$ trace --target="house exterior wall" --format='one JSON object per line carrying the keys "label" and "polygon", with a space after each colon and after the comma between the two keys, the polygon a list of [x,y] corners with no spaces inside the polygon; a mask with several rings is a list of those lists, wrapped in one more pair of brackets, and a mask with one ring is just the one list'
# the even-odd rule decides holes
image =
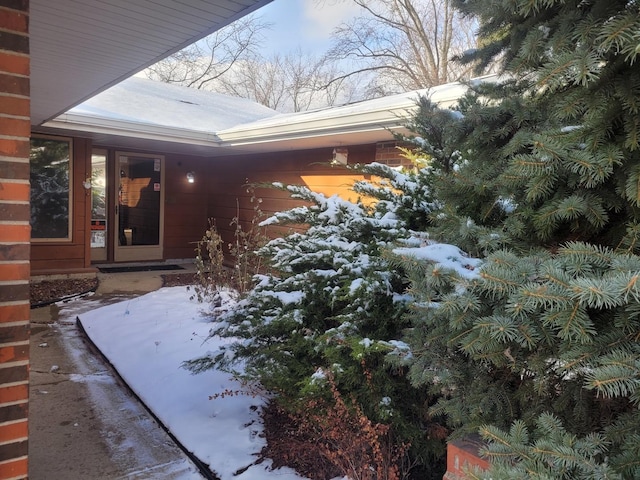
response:
{"label": "house exterior wall", "polygon": [[414,146],[398,141],[377,142],[376,146],[375,161],[392,167],[410,167],[411,163],[408,159],[404,158],[401,151],[398,147],[405,147],[410,149]]}
{"label": "house exterior wall", "polygon": [[[174,155],[166,155],[165,160],[165,168],[166,172],[165,185],[166,190],[164,220],[165,224],[164,237],[164,259],[173,259],[194,258],[195,254],[196,243],[203,235],[207,227],[207,209],[210,186],[207,180],[207,170],[216,168],[209,159],[197,157]],[[186,176],[188,172],[193,172],[195,179],[194,183],[188,183]]]}
{"label": "house exterior wall", "polygon": [[[335,194],[356,201],[356,195],[349,189],[353,181],[364,179],[364,175],[349,171],[341,167],[328,165],[332,158],[332,149],[321,149],[228,157],[212,159],[218,167],[210,171],[207,181],[209,188],[207,216],[215,221],[217,228],[226,244],[233,241],[234,228],[230,224],[233,218],[238,216],[242,222],[249,223],[253,217],[255,203],[251,202],[251,192],[247,190],[247,184],[269,184],[276,181],[285,184],[306,185],[311,189],[329,196]],[[262,187],[256,189],[255,196],[261,199],[260,210],[266,215],[301,205],[300,201],[291,199],[288,193],[277,189]],[[348,164],[369,163],[375,158],[375,145],[348,146]],[[270,227],[269,235],[277,235],[286,233],[288,229]]]}
{"label": "house exterior wall", "polygon": [[28,464],[28,421],[29,341],[29,279],[30,275],[29,254],[30,231],[29,222],[29,146],[30,124],[29,47],[28,24],[29,5],[27,0],[6,0],[0,3],[0,479],[27,478]]}
{"label": "house exterior wall", "polygon": [[[195,243],[206,229],[207,221],[207,185],[202,174],[195,184],[189,184],[186,179],[186,172],[203,172],[208,164],[207,159],[199,157],[165,154],[165,210],[164,251],[163,259],[192,258],[194,255]],[[73,156],[72,235],[70,241],[34,241],[31,245],[31,276],[89,274],[96,271],[91,265],[90,231],[91,193],[83,187],[83,182],[91,176],[91,163],[92,143],[88,139],[73,137]],[[97,149],[106,149],[111,163],[115,157],[115,153],[123,148],[98,146]],[[108,183],[110,203],[115,204],[114,200],[117,193],[112,181]],[[112,211],[107,221],[108,226],[115,225]],[[109,246],[113,243],[113,228],[109,227]],[[140,152],[162,155],[160,151]],[[113,165],[107,173],[113,178]]]}
{"label": "house exterior wall", "polygon": [[90,234],[88,218],[90,214],[90,199],[91,192],[85,189],[83,185],[84,180],[91,176],[91,141],[83,138],[72,138],[73,155],[72,168],[73,175],[71,184],[72,188],[72,224],[71,239],[67,241],[33,241],[31,247],[31,268],[32,272],[42,275],[64,273],[80,273],[90,271]]}
{"label": "house exterior wall", "polygon": [[[144,150],[136,153],[164,155],[165,161],[165,178],[163,255],[159,260],[194,258],[196,245],[208,227],[208,218],[214,220],[226,243],[233,240],[232,219],[237,216],[244,222],[251,221],[254,206],[250,201],[251,195],[247,190],[246,183],[270,183],[274,181],[303,185],[329,196],[335,194],[355,201],[357,196],[349,189],[354,181],[365,179],[364,175],[349,171],[340,166],[329,165],[333,155],[332,148],[209,158]],[[108,170],[108,179],[114,177],[113,165],[116,150],[137,151],[120,148],[116,145],[93,145],[89,139],[73,137],[73,184],[72,235],[70,241],[33,241],[31,247],[31,275],[36,276],[78,274],[96,272],[91,265],[90,232],[91,193],[84,188],[83,182],[91,176],[91,154],[93,148],[105,150],[111,166]],[[403,159],[395,141],[347,147],[349,164],[378,162],[393,166],[407,165],[407,161]],[[255,194],[262,199],[261,210],[267,214],[293,207],[301,203],[291,199],[286,192],[268,188],[260,188]],[[109,182],[108,187],[109,203],[117,196],[115,182]],[[114,228],[110,227],[107,243],[112,251]],[[287,230],[272,228],[269,234],[278,236]],[[195,183],[188,183],[185,176],[192,171],[195,177]],[[106,225],[114,226],[114,216],[112,211]]]}
{"label": "house exterior wall", "polygon": [[479,448],[484,444],[479,437],[474,435],[465,439],[448,443],[447,448],[447,470],[442,480],[463,480],[467,478],[466,470],[476,468],[482,470],[488,469],[490,465],[488,461],[479,456]]}

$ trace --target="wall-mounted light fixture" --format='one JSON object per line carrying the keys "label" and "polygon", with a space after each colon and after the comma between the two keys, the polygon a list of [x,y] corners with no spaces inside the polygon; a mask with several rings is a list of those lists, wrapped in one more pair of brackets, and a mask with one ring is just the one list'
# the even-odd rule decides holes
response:
{"label": "wall-mounted light fixture", "polygon": [[186,176],[188,183],[194,183],[195,181],[195,173],[192,171],[191,171],[187,173]]}
{"label": "wall-mounted light fixture", "polygon": [[334,165],[347,165],[348,157],[348,149],[344,148],[334,148],[333,153],[331,164]]}

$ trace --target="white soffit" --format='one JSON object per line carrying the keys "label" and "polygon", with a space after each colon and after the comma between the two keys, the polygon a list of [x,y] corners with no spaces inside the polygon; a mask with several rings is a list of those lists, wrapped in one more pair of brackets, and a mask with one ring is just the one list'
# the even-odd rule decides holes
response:
{"label": "white soffit", "polygon": [[270,2],[270,0],[30,0],[31,103],[31,119],[33,125],[39,125],[152,64]]}

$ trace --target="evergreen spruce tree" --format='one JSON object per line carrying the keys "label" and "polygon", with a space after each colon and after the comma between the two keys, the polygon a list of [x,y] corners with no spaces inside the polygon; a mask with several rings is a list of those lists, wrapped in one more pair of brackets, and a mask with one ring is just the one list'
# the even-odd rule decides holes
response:
{"label": "evergreen spruce tree", "polygon": [[459,434],[479,430],[489,443],[486,451],[495,468],[479,478],[640,478],[640,308],[638,238],[640,223],[640,3],[633,1],[558,1],[460,0],[457,8],[478,18],[481,48],[462,59],[484,65],[493,60],[501,64],[504,76],[497,83],[473,84],[455,112],[441,112],[424,99],[413,125],[416,144],[435,158],[432,194],[442,202],[442,208],[432,213],[432,238],[456,244],[485,261],[477,275],[466,278],[434,261],[425,262],[403,249],[397,264],[407,272],[414,301],[405,341],[411,346],[411,355],[390,357],[395,364],[410,365],[412,383],[443,395],[431,413],[444,415]]}

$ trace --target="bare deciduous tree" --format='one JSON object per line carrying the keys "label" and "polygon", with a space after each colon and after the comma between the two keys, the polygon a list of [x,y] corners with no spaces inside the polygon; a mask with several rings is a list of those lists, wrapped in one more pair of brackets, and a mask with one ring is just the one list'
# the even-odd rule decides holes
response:
{"label": "bare deciduous tree", "polygon": [[172,83],[199,89],[203,89],[229,71],[235,63],[248,56],[255,55],[262,40],[262,34],[264,30],[270,28],[270,24],[263,22],[260,16],[247,16],[221,29],[202,40],[184,49],[149,67],[146,72],[148,78],[168,83]]}
{"label": "bare deciduous tree", "polygon": [[284,101],[286,89],[281,73],[282,69],[282,57],[276,53],[268,62],[258,55],[253,55],[236,63],[233,69],[229,71],[227,75],[218,79],[216,90],[225,93],[244,98],[248,98],[274,109],[280,109]]}
{"label": "bare deciduous tree", "polygon": [[331,82],[338,74],[336,67],[325,58],[319,59],[298,49],[285,55],[275,54],[267,58],[255,55],[236,63],[233,68],[216,82],[216,90],[233,95],[251,99],[276,110],[297,112],[346,102],[350,100],[355,92],[351,80],[347,78]]}
{"label": "bare deciduous tree", "polygon": [[262,34],[270,26],[255,16],[245,17],[192,46],[147,69],[147,76],[152,79],[244,97],[281,111],[300,111],[437,85],[469,76],[472,67],[454,63],[451,58],[475,46],[474,25],[471,20],[463,20],[451,5],[451,0],[312,0],[329,8],[337,2],[353,2],[363,13],[335,29],[334,47],[321,58],[298,51],[266,56],[259,51]]}
{"label": "bare deciduous tree", "polygon": [[340,79],[355,75],[369,74],[370,82],[369,88],[380,94],[426,88],[467,77],[471,71],[471,66],[464,66],[452,61],[452,57],[475,47],[474,22],[470,19],[464,19],[453,7],[450,0],[342,0],[355,2],[361,9],[363,14],[340,26],[335,31],[334,47],[326,55],[331,59],[344,65],[345,72],[335,78]]}

